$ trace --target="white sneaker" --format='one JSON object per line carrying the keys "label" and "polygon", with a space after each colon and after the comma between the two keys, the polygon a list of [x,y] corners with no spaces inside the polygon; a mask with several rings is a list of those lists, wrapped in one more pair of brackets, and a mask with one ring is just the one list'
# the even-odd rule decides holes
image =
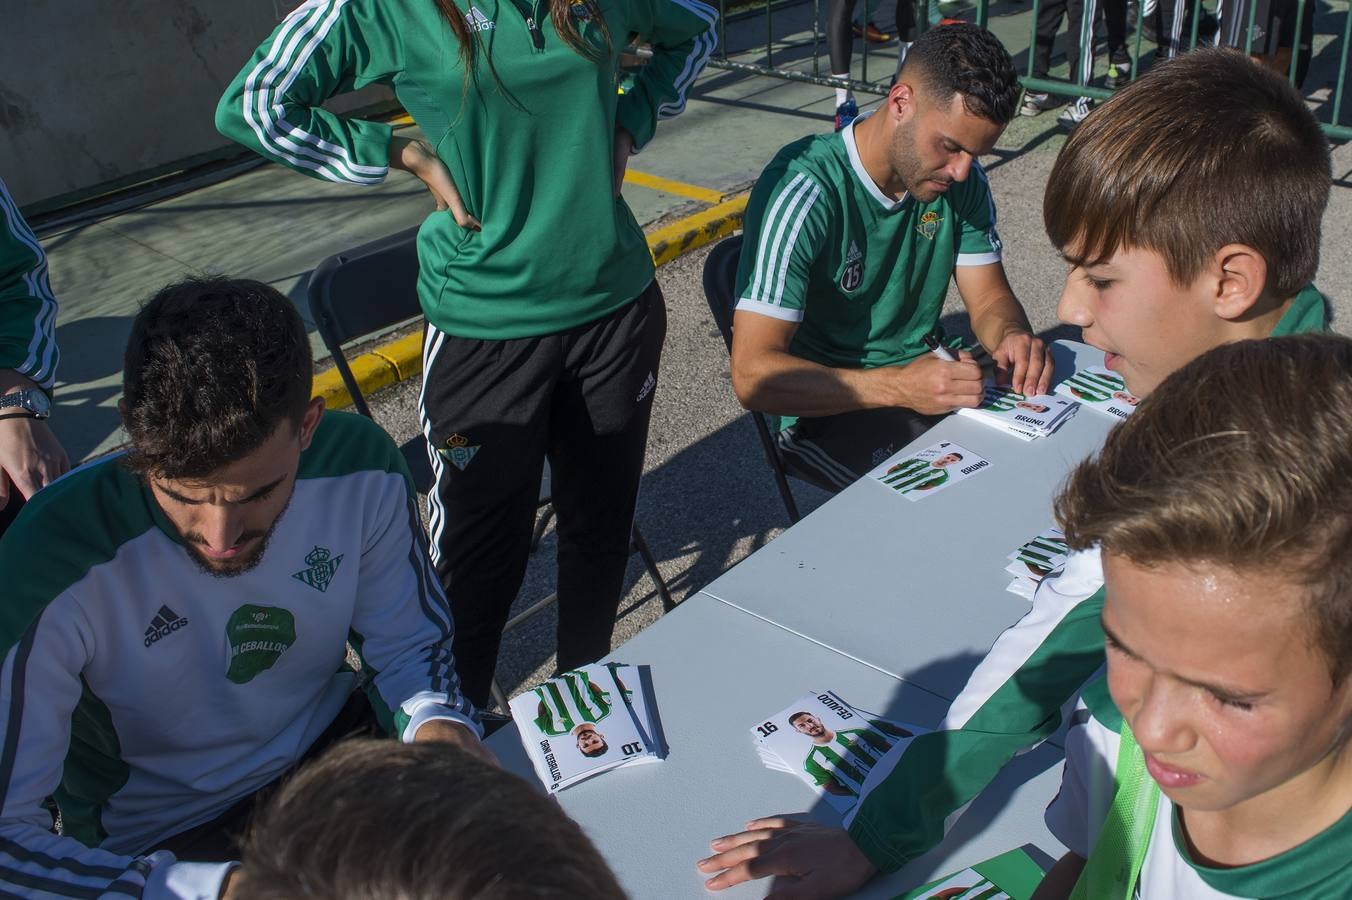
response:
{"label": "white sneaker", "polygon": [[1091,111],[1093,106],[1093,101],[1088,98],[1081,97],[1068,104],[1065,110],[1058,116],[1057,123],[1068,130],[1073,130],[1078,124],[1084,120]]}

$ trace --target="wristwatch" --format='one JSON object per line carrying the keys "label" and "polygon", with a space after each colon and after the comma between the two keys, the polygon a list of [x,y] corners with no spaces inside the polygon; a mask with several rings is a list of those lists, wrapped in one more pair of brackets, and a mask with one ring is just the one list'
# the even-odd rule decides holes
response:
{"label": "wristwatch", "polygon": [[[27,388],[0,396],[0,418],[25,415],[41,420],[49,419],[51,412],[51,406],[50,401],[45,392],[38,388]],[[19,412],[5,413],[6,409],[15,409]]]}

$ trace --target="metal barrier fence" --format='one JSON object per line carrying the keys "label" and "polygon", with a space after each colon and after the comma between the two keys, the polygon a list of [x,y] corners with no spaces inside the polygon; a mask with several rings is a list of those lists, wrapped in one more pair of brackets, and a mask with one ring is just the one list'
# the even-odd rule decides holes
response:
{"label": "metal barrier fence", "polygon": [[[870,56],[877,74],[878,54],[863,40],[859,78],[833,79],[821,60],[825,37],[820,27],[829,0],[766,0],[740,4],[729,12],[729,0],[719,0],[719,50],[709,63],[710,67],[832,87],[846,86],[857,93],[886,94],[895,69],[895,56],[884,57],[881,77],[869,78]],[[1322,17],[1324,30],[1314,32],[1309,47],[1302,46],[1302,27],[1309,29],[1316,11],[1316,0],[1295,0],[1295,19],[1288,59],[1279,60],[1293,84],[1301,67],[1321,62],[1307,77],[1305,96],[1314,103],[1324,131],[1333,139],[1352,140],[1352,124],[1344,124],[1340,116],[1348,75],[1349,48],[1352,44],[1352,0],[1325,1],[1327,7],[1343,6],[1341,27],[1328,28],[1338,14],[1332,9]],[[1157,42],[1145,38],[1146,12],[1165,0],[1141,0],[1134,29],[1126,34],[1131,51],[1130,78],[1135,79],[1142,55],[1161,45],[1166,56],[1212,42],[1201,34],[1203,19],[1213,17],[1224,0],[1207,5],[1200,0],[1176,0],[1169,37],[1159,33]],[[1033,57],[1039,13],[1044,5],[1065,0],[1032,0],[1030,9],[1012,14],[1030,18],[1028,48],[1007,46],[1018,62],[1021,56],[1027,56],[1021,82],[1028,91],[1072,98],[1107,99],[1113,91],[1077,80],[1033,76]],[[726,37],[729,25],[736,25],[744,35],[760,15],[764,20],[764,43],[729,53]],[[1242,29],[1245,53],[1254,52],[1257,16],[1261,0],[1233,0],[1247,7],[1247,26]],[[936,0],[901,0],[915,3],[915,19],[921,31],[937,23]],[[982,26],[988,26],[991,0],[977,0],[961,16]],[[1336,74],[1331,83],[1311,90],[1312,83],[1325,76],[1336,54]],[[864,24],[875,7],[873,0],[862,0]],[[811,6],[811,22],[803,28],[802,19],[803,6]],[[1102,52],[1103,40],[1098,36],[1091,43]],[[810,47],[810,66],[801,66]],[[751,61],[742,57],[754,54],[761,58]],[[776,18],[782,21],[776,34]]]}

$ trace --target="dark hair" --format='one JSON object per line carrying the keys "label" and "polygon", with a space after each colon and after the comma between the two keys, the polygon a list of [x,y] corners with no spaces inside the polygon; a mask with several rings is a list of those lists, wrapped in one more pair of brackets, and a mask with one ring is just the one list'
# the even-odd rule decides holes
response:
{"label": "dark hair", "polygon": [[608,745],[601,733],[593,726],[589,730],[601,739],[601,746],[590,751],[581,749],[580,744],[580,736],[587,729],[580,725],[574,735],[575,741],[579,743],[578,750],[584,757],[593,758],[601,756],[608,752]]}
{"label": "dark hair", "polygon": [[558,805],[522,780],[451,745],[433,742],[401,744],[385,740],[357,739],[342,742],[288,781],[256,816],[243,843],[239,887],[241,896],[261,900],[365,900],[378,897],[405,900],[566,900],[583,896],[607,900],[622,900],[624,894],[595,847]]}
{"label": "dark hair", "polygon": [[1161,255],[1176,286],[1190,285],[1217,250],[1230,243],[1246,244],[1261,253],[1268,267],[1266,289],[1272,297],[1289,298],[1311,281],[1318,266],[1321,222],[1330,191],[1331,165],[1328,141],[1300,94],[1282,77],[1230,49],[1205,48],[1156,64],[1145,75],[1121,90],[1076,128],[1057,157],[1044,194],[1044,228],[1054,244],[1084,266],[1102,263],[1121,247],[1145,248]]}
{"label": "dark hair", "polygon": [[1013,118],[1020,91],[1017,72],[1008,53],[995,36],[985,29],[969,23],[957,23],[931,28],[919,37],[909,49],[899,79],[918,73],[929,97],[939,103],[948,103],[955,94],[962,94],[965,108],[972,114],[1005,127]]}
{"label": "dark hair", "polygon": [[303,322],[292,303],[275,289],[260,282],[217,277],[188,279],[165,287],[147,302],[135,318],[124,357],[123,418],[132,446],[124,461],[135,472],[169,478],[201,478],[259,448],[284,421],[299,425],[310,398],[313,375],[311,350]]}
{"label": "dark hair", "polygon": [[1167,377],[1108,438],[1097,459],[1080,464],[1055,502],[1055,512],[1071,549],[1095,546],[1141,565],[1208,562],[1239,572],[1284,570],[1305,583],[1312,641],[1326,659],[1335,684],[1352,672],[1352,339],[1334,335],[1303,335],[1236,342],[1211,350]]}
{"label": "dark hair", "polygon": [[813,714],[807,711],[798,711],[789,716],[788,721],[791,726],[795,724],[797,719],[806,716],[812,716]]}

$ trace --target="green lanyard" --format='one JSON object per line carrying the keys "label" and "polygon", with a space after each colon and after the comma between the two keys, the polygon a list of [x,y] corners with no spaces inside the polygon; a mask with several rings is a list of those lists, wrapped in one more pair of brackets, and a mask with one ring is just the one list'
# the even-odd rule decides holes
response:
{"label": "green lanyard", "polygon": [[1071,895],[1071,900],[1131,900],[1150,841],[1157,813],[1159,788],[1147,771],[1143,755],[1124,717],[1120,733],[1120,742],[1115,772],[1116,789],[1107,818]]}

